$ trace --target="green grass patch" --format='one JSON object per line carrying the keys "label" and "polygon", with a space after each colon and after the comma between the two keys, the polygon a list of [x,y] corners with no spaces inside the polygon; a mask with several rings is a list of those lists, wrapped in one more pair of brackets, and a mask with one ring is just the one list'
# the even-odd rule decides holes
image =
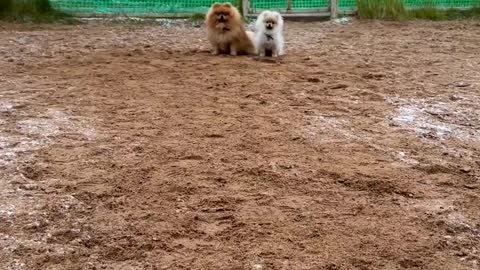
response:
{"label": "green grass patch", "polygon": [[358,15],[360,19],[379,20],[401,20],[407,18],[407,12],[404,5],[402,0],[357,0]]}
{"label": "green grass patch", "polygon": [[446,13],[445,15],[445,10],[440,9],[435,3],[434,0],[424,0],[422,1],[418,0],[420,8],[416,8],[411,10],[409,10],[409,18],[412,19],[434,20],[446,20],[447,18]]}
{"label": "green grass patch", "polygon": [[443,20],[455,20],[476,19],[480,19],[480,8],[476,7],[469,9],[464,10],[456,9],[441,9],[430,7],[426,8],[422,8],[409,11],[409,18],[411,19],[432,20],[436,21]]}
{"label": "green grass patch", "polygon": [[464,10],[452,9],[443,11],[443,15],[444,17],[449,20],[464,19],[480,19],[480,7],[475,7],[470,9]]}
{"label": "green grass patch", "polygon": [[195,22],[204,21],[205,19],[206,14],[200,13],[194,13],[196,14],[192,14],[189,18],[191,21]]}
{"label": "green grass patch", "polygon": [[40,23],[51,22],[59,21],[70,22],[70,23],[75,21],[71,16],[65,13],[58,11],[53,8],[48,0],[0,0],[0,20],[11,21]]}
{"label": "green grass patch", "polygon": [[448,18],[445,13],[446,12],[435,8],[427,7],[429,8],[422,8],[409,11],[409,18],[411,19],[432,20],[436,21],[437,20],[445,20]]}
{"label": "green grass patch", "polygon": [[358,16],[361,19],[376,20],[391,20],[395,21],[420,19],[421,20],[444,20],[467,19],[471,18],[476,19],[480,19],[480,0],[478,0],[478,4],[469,9],[459,10],[461,9],[447,9],[438,7],[433,0],[428,0],[422,1],[421,7],[409,9],[404,4],[403,0],[357,0]]}

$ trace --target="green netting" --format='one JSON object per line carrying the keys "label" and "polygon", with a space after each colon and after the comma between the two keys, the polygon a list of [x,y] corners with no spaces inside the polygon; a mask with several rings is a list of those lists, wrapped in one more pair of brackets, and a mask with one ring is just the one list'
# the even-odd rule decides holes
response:
{"label": "green netting", "polygon": [[[118,15],[145,16],[178,15],[200,13],[205,13],[213,3],[220,0],[50,0],[53,6],[58,9],[67,12],[75,14],[102,15]],[[409,8],[433,7],[442,8],[463,8],[476,7],[480,6],[480,0],[404,0],[405,5]],[[310,11],[311,12],[328,10],[329,6],[330,0],[291,0],[292,10],[294,12]],[[253,13],[268,9],[283,12],[287,12],[287,0],[250,0],[250,12]],[[339,11],[350,11],[356,9],[356,0],[338,0]]]}
{"label": "green netting", "polygon": [[[292,11],[315,11],[326,10],[329,6],[329,0],[291,0],[291,5]],[[288,4],[287,5],[287,0],[250,0],[250,8],[255,12],[259,12],[266,9],[270,10],[274,10],[282,12],[286,12]]]}
{"label": "green netting", "polygon": [[183,14],[206,13],[215,0],[50,0],[50,1],[54,7],[62,11],[75,14],[110,15],[133,15],[150,16]]}
{"label": "green netting", "polygon": [[[461,8],[480,7],[480,0],[403,0],[407,8],[420,8],[424,7],[449,8]],[[293,11],[305,11],[326,10],[329,6],[330,0],[292,0],[292,7]],[[267,9],[272,9],[285,12],[287,8],[287,0],[251,0],[250,3],[251,9],[256,12]],[[341,11],[349,11],[356,10],[357,4],[357,0],[338,0],[338,9]]]}
{"label": "green netting", "polygon": [[338,8],[340,11],[344,11],[355,10],[357,5],[356,2],[357,4],[356,0],[338,0]]}
{"label": "green netting", "polygon": [[[402,0],[407,8],[421,8],[432,7],[445,9],[452,8],[467,8],[476,7],[480,6],[480,0]],[[339,6],[339,10],[342,11],[355,10],[357,5],[355,0],[338,0]]]}
{"label": "green netting", "polygon": [[447,8],[463,8],[474,7],[480,4],[480,0],[403,0],[405,4],[407,7],[416,8],[426,7]]}

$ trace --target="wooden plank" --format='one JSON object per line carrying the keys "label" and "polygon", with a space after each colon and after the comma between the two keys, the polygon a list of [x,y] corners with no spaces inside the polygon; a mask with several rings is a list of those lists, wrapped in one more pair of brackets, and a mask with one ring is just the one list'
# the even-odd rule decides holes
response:
{"label": "wooden plank", "polygon": [[[320,11],[318,12],[313,12],[293,13],[281,13],[282,17],[287,18],[328,18],[331,16],[329,11]],[[247,17],[258,17],[259,13],[251,13],[246,16]]]}
{"label": "wooden plank", "polygon": [[330,0],[330,18],[332,19],[336,19],[338,15],[338,0]]}
{"label": "wooden plank", "polygon": [[242,14],[245,18],[246,16],[249,12],[250,4],[249,0],[242,0]]}

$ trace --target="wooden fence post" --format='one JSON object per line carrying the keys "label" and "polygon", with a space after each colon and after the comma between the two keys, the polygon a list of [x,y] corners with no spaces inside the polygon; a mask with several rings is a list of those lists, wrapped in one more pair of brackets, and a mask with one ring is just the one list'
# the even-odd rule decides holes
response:
{"label": "wooden fence post", "polygon": [[333,19],[337,18],[338,14],[338,0],[330,0],[330,18]]}
{"label": "wooden fence post", "polygon": [[242,14],[244,17],[248,17],[247,16],[249,12],[249,7],[250,5],[249,0],[242,0]]}
{"label": "wooden fence post", "polygon": [[291,13],[292,11],[292,0],[287,0],[287,13]]}

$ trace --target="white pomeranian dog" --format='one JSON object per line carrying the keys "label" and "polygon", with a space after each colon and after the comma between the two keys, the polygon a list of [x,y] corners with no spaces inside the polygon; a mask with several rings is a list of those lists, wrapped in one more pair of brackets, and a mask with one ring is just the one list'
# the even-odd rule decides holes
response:
{"label": "white pomeranian dog", "polygon": [[256,31],[255,42],[255,46],[258,54],[261,56],[271,55],[273,57],[277,57],[284,54],[284,41],[282,31],[283,33],[283,18],[278,12],[272,11],[266,11],[262,12],[258,17],[255,24]]}

